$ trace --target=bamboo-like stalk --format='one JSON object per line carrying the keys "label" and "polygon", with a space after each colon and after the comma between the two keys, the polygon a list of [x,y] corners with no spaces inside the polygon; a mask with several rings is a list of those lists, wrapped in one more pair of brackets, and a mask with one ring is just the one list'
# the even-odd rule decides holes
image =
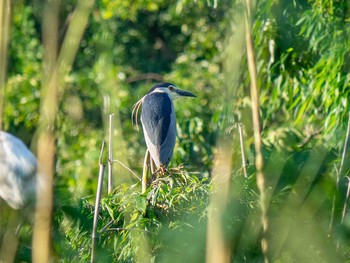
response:
{"label": "bamboo-like stalk", "polygon": [[95,244],[97,238],[98,240],[97,230],[98,220],[100,209],[100,204],[102,192],[104,173],[105,169],[105,165],[102,162],[102,157],[104,149],[105,144],[104,140],[101,147],[101,149],[99,163],[99,172],[97,189],[96,194],[95,207],[93,223],[92,238],[91,259],[91,263],[95,262]]}
{"label": "bamboo-like stalk", "polygon": [[218,144],[216,153],[214,157],[213,178],[213,182],[217,190],[210,195],[210,201],[208,209],[207,237],[206,250],[206,263],[226,263],[230,262],[231,252],[230,244],[227,243],[224,237],[222,222],[222,217],[226,209],[228,199],[230,183],[232,147],[230,139],[222,139]]}
{"label": "bamboo-like stalk", "polygon": [[62,74],[67,74],[71,69],[77,52],[80,46],[81,40],[85,31],[86,27],[88,23],[89,16],[95,0],[78,0],[76,7],[71,20],[65,37],[62,44],[61,51],[58,56],[57,64]]}
{"label": "bamboo-like stalk", "polygon": [[109,117],[109,134],[108,153],[108,193],[109,195],[112,191],[113,187],[113,153],[114,139],[113,141],[114,129],[113,122],[114,118],[114,114],[110,114]]}
{"label": "bamboo-like stalk", "polygon": [[254,140],[256,155],[255,159],[255,163],[257,174],[256,178],[257,182],[257,186],[259,190],[259,194],[261,214],[262,234],[261,245],[262,251],[264,255],[264,259],[265,263],[270,262],[268,250],[269,250],[267,237],[268,227],[267,205],[266,188],[266,183],[265,176],[263,172],[263,167],[262,142],[260,125],[259,108],[259,97],[257,77],[257,73],[255,57],[253,43],[251,33],[251,0],[246,0],[245,3],[246,7],[245,18],[245,25],[246,47],[248,64],[248,68],[250,77],[250,90],[251,94],[252,114],[254,133]]}
{"label": "bamboo-like stalk", "polygon": [[240,123],[239,122],[238,126],[240,142],[241,153],[242,163],[243,174],[246,179],[247,177],[247,165],[245,151],[244,144],[243,133],[242,124]]}
{"label": "bamboo-like stalk", "polygon": [[5,102],[5,89],[7,74],[7,58],[8,54],[9,34],[10,27],[11,9],[11,0],[2,0],[0,4],[0,30],[1,28],[0,35],[0,131],[3,127],[3,122]]}
{"label": "bamboo-like stalk", "polygon": [[54,172],[55,142],[55,134],[54,129],[58,103],[58,95],[60,86],[62,86],[64,77],[70,70],[85,28],[93,1],[79,0],[71,22],[69,26],[59,56],[58,53],[58,42],[59,8],[60,0],[46,1],[43,22],[44,63],[41,98],[38,144],[38,169],[37,192],[37,199],[33,235],[33,245],[32,262],[50,262],[51,232],[52,202],[53,198],[53,193],[52,189]]}
{"label": "bamboo-like stalk", "polygon": [[[37,192],[37,199],[33,235],[33,246],[32,261],[42,263],[50,261],[51,245],[51,221],[52,213],[53,191],[52,186],[54,173],[55,137],[54,132],[55,120],[58,102],[57,96],[58,92],[59,81],[58,70],[56,66],[57,61],[58,39],[59,1],[56,0],[47,2],[44,10],[43,27],[44,57],[44,68],[42,84],[40,112],[38,147],[38,169]],[[39,187],[41,183],[44,187]]]}

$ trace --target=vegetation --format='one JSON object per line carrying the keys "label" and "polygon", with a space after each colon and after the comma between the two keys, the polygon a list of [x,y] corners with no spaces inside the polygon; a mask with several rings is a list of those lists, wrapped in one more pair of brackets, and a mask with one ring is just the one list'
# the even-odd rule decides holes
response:
{"label": "vegetation", "polygon": [[[291,0],[258,1],[252,9],[252,28],[259,93],[259,106],[266,191],[268,228],[264,237],[261,231],[261,201],[256,178],[254,138],[250,89],[251,78],[248,68],[244,28],[245,1],[136,1],[104,0],[87,7],[89,19],[70,69],[62,70],[57,98],[58,104],[54,130],[55,148],[54,194],[51,235],[51,257],[53,262],[90,262],[92,227],[101,142],[107,138],[109,113],[114,113],[114,164],[113,168],[115,183],[113,193],[107,196],[105,181],[98,226],[99,234],[96,251],[97,262],[205,262],[208,250],[208,217],[214,210],[220,215],[218,223],[223,243],[227,244],[230,262],[263,262],[266,258],[273,262],[350,262],[350,216],[347,210],[350,162],[346,138],[348,132],[350,85],[350,3],[346,0]],[[42,118],[40,104],[44,95],[42,90],[47,72],[44,23],[45,1],[24,0],[11,2],[10,30],[5,85],[3,128],[21,138],[36,153]],[[178,126],[178,137],[171,167],[175,167],[166,178],[157,178],[142,195],[140,181],[119,162],[141,176],[145,146],[142,133],[133,126],[131,120],[132,107],[154,84],[165,80],[197,95],[196,99],[184,99],[175,103]],[[58,54],[63,50],[66,36],[77,9],[84,1],[60,0],[57,48],[51,51]],[[32,225],[26,222],[20,232],[15,262],[31,262]],[[243,172],[238,126],[243,126],[243,141],[248,163],[246,179]],[[4,235],[9,216],[1,216],[0,225],[0,241]],[[265,237],[269,248],[263,253],[259,242]],[[10,208],[0,202],[0,214],[6,215]],[[219,196],[219,206],[212,201]],[[107,163],[106,152],[101,161]],[[227,190],[227,197],[220,195]]]}

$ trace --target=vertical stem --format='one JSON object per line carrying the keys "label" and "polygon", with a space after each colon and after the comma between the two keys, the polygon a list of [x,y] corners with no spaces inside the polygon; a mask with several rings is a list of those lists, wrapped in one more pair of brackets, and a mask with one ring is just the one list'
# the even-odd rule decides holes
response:
{"label": "vertical stem", "polygon": [[225,236],[223,231],[222,220],[224,214],[227,208],[227,204],[229,196],[230,181],[231,171],[232,143],[227,137],[219,141],[216,153],[214,157],[213,178],[213,184],[218,190],[211,193],[208,210],[207,236],[206,245],[206,263],[226,263],[230,262],[231,254],[232,253],[230,244],[225,240]]}
{"label": "vertical stem", "polygon": [[60,84],[62,84],[64,75],[68,73],[71,68],[75,56],[89,16],[89,11],[94,1],[88,1],[80,0],[71,22],[63,43],[72,43],[70,46],[64,44],[58,57],[58,42],[59,12],[60,0],[47,0],[45,6],[43,21],[43,36],[44,58],[41,98],[38,144],[38,168],[37,191],[37,200],[33,233],[33,247],[32,262],[50,262],[51,232],[51,223],[53,194],[54,160],[56,148],[55,145],[55,122],[58,104],[58,95]]}
{"label": "vertical stem", "polygon": [[3,127],[3,122],[5,102],[5,89],[7,73],[7,61],[8,51],[9,35],[10,27],[11,9],[11,5],[10,0],[2,0],[0,4],[0,30],[1,28],[0,35],[0,131]]}
{"label": "vertical stem", "polygon": [[247,178],[247,165],[245,151],[244,147],[243,132],[242,125],[240,122],[238,125],[240,141],[241,154],[242,160],[242,166],[244,177]]}
{"label": "vertical stem", "polygon": [[58,69],[56,65],[57,61],[59,12],[59,0],[53,0],[47,2],[45,6],[43,22],[44,67],[43,68],[43,74],[40,111],[38,149],[38,176],[36,190],[37,188],[37,202],[36,206],[34,227],[33,234],[33,248],[32,261],[40,263],[50,262],[51,244],[51,225],[52,213],[53,191],[54,164],[55,148],[55,135],[54,131],[58,100],[58,88],[59,84]]}
{"label": "vertical stem", "polygon": [[101,148],[100,158],[99,165],[99,172],[97,189],[96,194],[95,207],[93,223],[92,240],[91,261],[91,263],[95,262],[95,242],[97,238],[98,240],[97,230],[98,220],[100,209],[100,204],[102,192],[104,173],[105,169],[105,165],[103,164],[102,163],[102,157],[104,149],[105,142],[103,141]]}
{"label": "vertical stem", "polygon": [[113,122],[114,114],[110,114],[109,117],[109,137],[108,156],[108,193],[109,195],[112,191],[113,187],[113,132],[114,134]]}
{"label": "vertical stem", "polygon": [[267,238],[268,224],[267,209],[266,186],[265,176],[263,172],[263,165],[262,144],[260,124],[259,111],[259,98],[257,78],[257,74],[255,57],[252,38],[251,35],[251,4],[250,0],[246,0],[245,26],[246,26],[245,32],[246,38],[246,47],[247,53],[248,67],[250,78],[251,83],[250,87],[252,108],[252,113],[254,132],[254,141],[256,154],[255,163],[256,168],[257,172],[257,186],[259,190],[260,196],[259,195],[260,202],[261,214],[262,234],[261,245],[262,251],[264,255],[264,260],[266,263],[270,261],[268,253],[268,243]]}

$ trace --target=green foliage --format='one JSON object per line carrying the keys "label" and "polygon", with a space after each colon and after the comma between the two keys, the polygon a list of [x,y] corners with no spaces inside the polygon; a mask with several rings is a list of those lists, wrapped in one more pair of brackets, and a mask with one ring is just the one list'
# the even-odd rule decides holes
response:
{"label": "green foliage", "polygon": [[[171,252],[173,242],[181,242],[185,247],[205,235],[204,228],[199,233],[197,227],[205,228],[206,216],[206,208],[208,201],[209,185],[205,179],[199,180],[196,176],[190,175],[182,171],[167,177],[159,178],[150,186],[145,194],[141,195],[138,185],[119,185],[114,191],[112,195],[102,199],[99,229],[104,229],[98,238],[98,259],[121,262],[132,262],[143,247],[148,245],[149,252],[156,258],[163,258],[169,253],[180,253],[179,247]],[[90,237],[86,228],[82,227],[81,217],[70,218],[66,216],[62,219],[62,224],[71,248],[75,252],[75,256],[69,260],[75,261],[80,258],[87,262],[91,253]],[[93,208],[87,201],[83,201],[81,213],[91,219]],[[173,240],[168,240],[170,233]],[[185,239],[183,233],[187,233]]]}

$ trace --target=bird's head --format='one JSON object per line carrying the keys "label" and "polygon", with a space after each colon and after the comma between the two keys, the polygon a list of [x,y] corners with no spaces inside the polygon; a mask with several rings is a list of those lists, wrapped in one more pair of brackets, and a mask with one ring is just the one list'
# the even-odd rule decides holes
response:
{"label": "bird's head", "polygon": [[166,93],[173,99],[175,99],[182,96],[192,97],[196,97],[197,96],[189,92],[182,90],[181,90],[174,85],[174,84],[166,82],[163,82],[152,87],[148,93],[149,94],[158,92],[161,93]]}

